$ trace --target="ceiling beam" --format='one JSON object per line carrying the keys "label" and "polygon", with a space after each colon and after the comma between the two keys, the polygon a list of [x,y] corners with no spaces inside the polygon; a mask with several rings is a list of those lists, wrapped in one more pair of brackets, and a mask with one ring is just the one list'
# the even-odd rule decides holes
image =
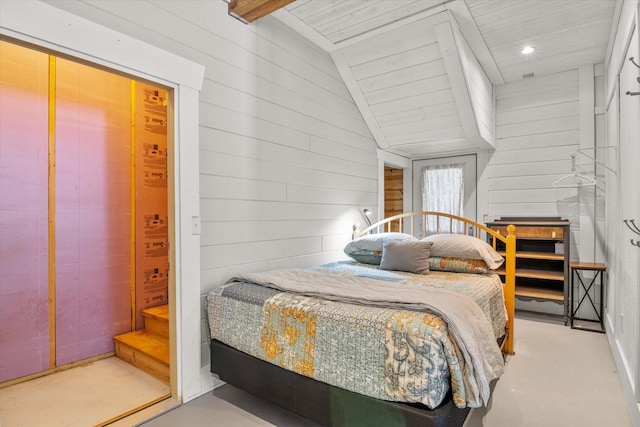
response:
{"label": "ceiling beam", "polygon": [[350,65],[345,55],[340,51],[335,51],[330,53],[336,67],[340,74],[347,88],[351,95],[354,102],[358,108],[363,119],[367,125],[373,137],[377,144],[378,148],[382,149],[386,149],[390,147],[386,137],[382,131],[372,110],[354,75]]}
{"label": "ceiling beam", "polygon": [[232,0],[228,2],[228,14],[247,24],[265,16],[291,3],[296,0]]}
{"label": "ceiling beam", "polygon": [[456,0],[446,4],[446,8],[451,11],[459,27],[460,31],[472,50],[488,76],[494,85],[504,85],[505,81],[475,21],[465,1],[461,0]]}
{"label": "ceiling beam", "polygon": [[300,34],[308,40],[315,44],[328,53],[336,49],[334,43],[309,26],[288,10],[285,7],[280,9],[271,15]]}

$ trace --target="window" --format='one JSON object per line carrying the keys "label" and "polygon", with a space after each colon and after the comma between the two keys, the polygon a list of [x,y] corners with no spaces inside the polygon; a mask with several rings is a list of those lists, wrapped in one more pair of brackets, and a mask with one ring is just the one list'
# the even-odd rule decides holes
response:
{"label": "window", "polygon": [[[477,181],[476,166],[477,160],[475,154],[416,160],[412,161],[412,210],[417,211],[426,210],[443,212],[461,216],[474,220],[476,219],[476,187]],[[438,223],[424,224],[418,220],[414,225],[417,237],[423,237],[436,231]],[[450,228],[449,221],[442,219],[440,225],[440,231],[448,233]],[[464,233],[463,229],[453,229],[453,233]],[[429,176],[428,183],[426,177],[427,173]]]}
{"label": "window", "polygon": [[[464,216],[464,211],[463,207],[464,199],[464,164],[451,164],[447,165],[434,165],[423,167],[423,178],[422,209],[426,211],[434,211],[447,213],[459,216]],[[430,217],[427,224],[427,229],[429,233],[435,233],[438,228],[443,229],[448,229],[450,224],[436,224],[437,219]],[[454,222],[453,229],[453,233],[464,233],[462,223]]]}

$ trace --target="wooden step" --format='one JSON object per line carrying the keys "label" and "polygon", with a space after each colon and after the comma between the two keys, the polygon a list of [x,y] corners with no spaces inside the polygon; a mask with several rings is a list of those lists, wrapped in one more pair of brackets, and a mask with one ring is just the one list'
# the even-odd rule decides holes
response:
{"label": "wooden step", "polygon": [[122,359],[155,377],[167,384],[170,383],[169,339],[144,330],[139,330],[120,335],[114,337],[115,349],[116,355]]}
{"label": "wooden step", "polygon": [[145,329],[147,331],[169,339],[169,309],[167,304],[143,310],[141,311],[145,321]]}

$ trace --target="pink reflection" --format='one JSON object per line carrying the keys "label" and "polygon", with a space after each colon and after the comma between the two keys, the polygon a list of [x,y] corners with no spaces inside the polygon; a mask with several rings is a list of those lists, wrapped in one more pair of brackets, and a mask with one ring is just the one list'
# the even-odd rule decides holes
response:
{"label": "pink reflection", "polygon": [[0,41],[0,382],[32,374],[49,368],[48,264],[48,88],[48,56]]}
{"label": "pink reflection", "polygon": [[56,363],[62,365],[113,351],[113,336],[131,330],[130,271],[130,92],[129,80],[68,61],[57,60],[56,137]]}

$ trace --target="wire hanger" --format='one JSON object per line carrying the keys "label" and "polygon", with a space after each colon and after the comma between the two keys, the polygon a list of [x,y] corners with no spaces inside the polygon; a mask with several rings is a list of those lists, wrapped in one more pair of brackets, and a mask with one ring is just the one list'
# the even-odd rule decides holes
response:
{"label": "wire hanger", "polygon": [[[577,153],[571,153],[571,173],[559,179],[553,183],[553,187],[558,188],[574,188],[590,186],[595,186],[597,182],[596,182],[595,178],[585,176],[585,175],[576,172],[576,167],[575,165]],[[573,182],[569,181],[573,179]]]}

